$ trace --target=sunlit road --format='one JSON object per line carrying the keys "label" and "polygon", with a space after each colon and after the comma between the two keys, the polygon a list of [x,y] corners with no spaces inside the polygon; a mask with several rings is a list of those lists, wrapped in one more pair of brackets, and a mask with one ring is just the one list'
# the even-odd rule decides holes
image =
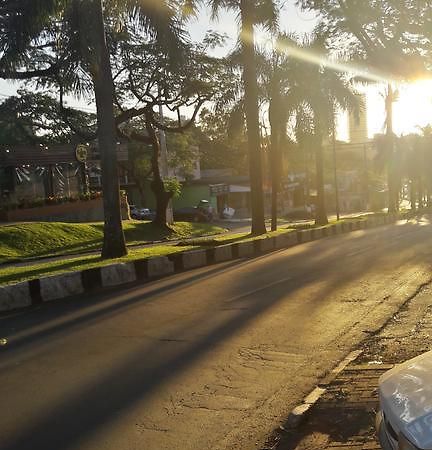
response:
{"label": "sunlit road", "polygon": [[316,241],[255,259],[209,267],[124,291],[45,305],[35,310],[0,317],[0,337],[8,337],[9,344],[0,348],[0,450],[62,450],[126,450],[249,449],[260,448],[266,436],[313,387],[317,381],[368,334],[380,327],[415,290],[432,276],[432,226],[425,222],[403,223]]}

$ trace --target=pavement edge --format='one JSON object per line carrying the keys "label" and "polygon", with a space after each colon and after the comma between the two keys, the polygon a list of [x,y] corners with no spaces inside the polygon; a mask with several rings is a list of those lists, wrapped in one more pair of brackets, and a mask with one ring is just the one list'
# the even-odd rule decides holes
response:
{"label": "pavement edge", "polygon": [[218,254],[217,248],[205,250],[201,249],[176,253],[168,256],[161,256],[139,260],[128,263],[118,263],[101,267],[40,278],[9,285],[0,286],[0,312],[7,312],[69,297],[75,293],[94,293],[102,289],[146,282],[180,272],[210,265],[218,262],[258,256],[262,254],[280,250],[307,242],[357,230],[385,225],[395,222],[399,217],[393,214],[384,216],[372,216],[366,219],[354,220],[317,228],[286,232],[274,237],[268,237],[251,242],[236,243],[224,245],[224,254]]}

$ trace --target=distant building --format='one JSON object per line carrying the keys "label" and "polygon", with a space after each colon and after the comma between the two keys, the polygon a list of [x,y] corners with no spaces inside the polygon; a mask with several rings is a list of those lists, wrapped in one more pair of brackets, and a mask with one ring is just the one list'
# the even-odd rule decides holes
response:
{"label": "distant building", "polygon": [[359,104],[359,110],[357,114],[350,112],[348,118],[348,122],[349,142],[353,144],[361,143],[362,144],[368,142],[367,112],[366,99],[365,94],[358,94]]}
{"label": "distant building", "polygon": [[[0,204],[12,204],[30,201],[37,198],[60,197],[72,197],[84,192],[88,187],[100,190],[101,183],[100,174],[100,156],[96,146],[66,144],[62,145],[19,145],[0,148]],[[127,160],[128,156],[127,145],[119,144],[117,151],[117,156],[119,161]],[[89,182],[89,186],[83,186]]]}
{"label": "distant building", "polygon": [[[369,209],[371,202],[371,196],[368,178],[368,172],[376,155],[376,148],[374,140],[368,138],[366,95],[360,93],[358,96],[360,104],[359,110],[356,114],[351,111],[348,115],[348,134],[349,138],[348,142],[338,141],[335,144],[336,166],[336,173],[338,181],[339,207],[342,213],[354,212]],[[335,190],[333,181],[331,190],[329,190],[329,205],[335,205]],[[325,142],[325,151],[331,155],[333,151],[333,142]],[[328,160],[334,160],[330,156]]]}

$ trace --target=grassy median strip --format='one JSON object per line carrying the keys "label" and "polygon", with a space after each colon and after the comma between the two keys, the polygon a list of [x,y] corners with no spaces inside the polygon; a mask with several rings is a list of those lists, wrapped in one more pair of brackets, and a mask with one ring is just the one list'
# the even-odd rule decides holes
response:
{"label": "grassy median strip", "polygon": [[[71,223],[49,222],[37,222],[0,226],[0,263],[12,262],[58,255],[70,255],[100,249],[102,245],[103,233],[103,223]],[[206,236],[224,232],[223,228],[209,224],[182,222],[175,223],[172,227],[172,231],[162,231],[150,222],[138,221],[126,221],[123,226],[128,246],[142,244],[154,241],[192,238],[202,236]]]}
{"label": "grassy median strip", "polygon": [[130,249],[128,255],[122,258],[114,259],[102,260],[99,255],[91,255],[58,259],[53,261],[43,262],[29,262],[24,265],[20,265],[4,267],[0,267],[0,285],[12,284],[22,281],[70,272],[79,271],[92,268],[105,266],[111,264],[125,262],[131,262],[138,259],[148,258],[154,256],[162,256],[196,248],[200,248],[225,244],[243,242],[273,237],[279,234],[285,233],[290,230],[285,229],[281,229],[275,232],[270,232],[264,235],[256,236],[252,236],[248,233],[241,233],[219,236],[215,239],[200,239],[174,246],[172,245],[157,245],[149,247],[137,249]]}
{"label": "grassy median strip", "polygon": [[[78,271],[123,262],[129,262],[154,256],[162,256],[192,249],[212,247],[227,244],[245,242],[274,237],[301,229],[314,229],[313,224],[306,223],[296,226],[281,227],[276,231],[253,237],[250,233],[240,233],[222,234],[214,237],[198,238],[174,245],[156,245],[143,248],[131,248],[128,255],[122,258],[102,260],[99,255],[68,257],[46,262],[28,262],[24,264],[5,267],[0,267],[0,285],[11,284],[22,281],[70,272]],[[192,232],[201,233],[213,233],[225,231],[221,228],[205,224],[176,223],[181,226],[179,232],[190,238]],[[127,226],[137,229],[146,224],[140,222],[133,222]],[[366,221],[366,217],[344,218],[340,222],[362,219]],[[327,226],[333,225],[338,222],[334,221]],[[0,246],[4,247],[4,243],[0,241]],[[99,223],[92,226],[101,226]],[[129,234],[129,238],[134,235]]]}
{"label": "grassy median strip", "polygon": [[[187,242],[189,245],[204,246],[216,246],[234,243],[246,242],[270,238],[283,234],[296,231],[294,228],[286,227],[281,227],[276,231],[271,231],[266,233],[266,234],[255,236],[247,232],[239,233],[231,233],[220,235],[213,237],[205,237],[189,240]],[[185,242],[180,242],[179,245],[183,245],[187,243]]]}
{"label": "grassy median strip", "polygon": [[11,266],[0,268],[0,285],[12,284],[17,282],[77,271],[98,267],[102,267],[107,265],[124,262],[133,262],[134,260],[143,259],[155,256],[163,256],[194,248],[191,246],[183,246],[181,247],[169,245],[159,245],[138,249],[131,249],[128,255],[124,257],[115,259],[106,259],[102,260],[99,255],[91,255],[46,262],[44,263],[30,263],[20,266]]}

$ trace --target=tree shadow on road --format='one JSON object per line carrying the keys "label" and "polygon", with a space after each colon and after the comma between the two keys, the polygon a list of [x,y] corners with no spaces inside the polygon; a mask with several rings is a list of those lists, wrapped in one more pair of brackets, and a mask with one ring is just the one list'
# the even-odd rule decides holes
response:
{"label": "tree shadow on road", "polygon": [[[50,312],[36,311],[33,318],[12,318],[13,326],[19,326],[21,320],[29,325],[40,316],[48,315],[47,328],[39,331],[36,326],[34,334],[30,331],[21,343],[12,344],[9,351],[12,355],[21,349],[32,351],[54,338],[66,338],[84,327],[114,318],[119,315],[150,302],[156,303],[167,293],[176,291],[180,301],[182,289],[209,277],[221,277],[221,283],[228,270],[235,275],[231,285],[224,290],[225,297],[211,302],[211,296],[202,301],[202,310],[192,323],[180,324],[170,333],[177,337],[187,334],[194,326],[202,328],[207,321],[211,324],[207,333],[194,340],[189,340],[176,352],[167,352],[154,342],[147,342],[97,379],[86,383],[78,392],[65,392],[65,397],[47,412],[36,417],[6,443],[4,450],[65,449],[79,447],[79,443],[98,429],[112,421],[123,411],[144,400],[160,385],[181,374],[192,364],[223,342],[237,335],[261,316],[278,306],[282,300],[309,284],[318,286],[316,294],[308,300],[311,317],[330,302],[334,291],[353,282],[378,268],[391,270],[391,262],[394,257],[413,259],[413,264],[429,263],[432,259],[422,250],[425,243],[408,239],[403,241],[398,233],[405,231],[416,231],[417,224],[408,224],[403,227],[385,227],[390,230],[375,230],[365,233],[360,231],[340,237],[330,238],[296,247],[289,250],[221,268],[216,267],[196,275],[185,276],[179,281],[166,281],[160,289],[156,284],[142,292],[142,288],[132,289],[111,299],[100,296],[95,297],[96,303],[85,307],[80,303],[77,308],[64,305]],[[241,306],[219,322],[212,322],[217,311],[226,308],[227,304]],[[310,324],[297,324],[298,333],[308,332]],[[422,227],[426,237],[430,237],[430,228]],[[67,316],[72,310],[77,314],[69,320]],[[352,255],[347,257],[346,246],[350,248]],[[393,247],[393,241],[399,239],[398,247]],[[61,323],[56,323],[56,319],[66,317]],[[4,320],[2,327],[8,326]]]}

